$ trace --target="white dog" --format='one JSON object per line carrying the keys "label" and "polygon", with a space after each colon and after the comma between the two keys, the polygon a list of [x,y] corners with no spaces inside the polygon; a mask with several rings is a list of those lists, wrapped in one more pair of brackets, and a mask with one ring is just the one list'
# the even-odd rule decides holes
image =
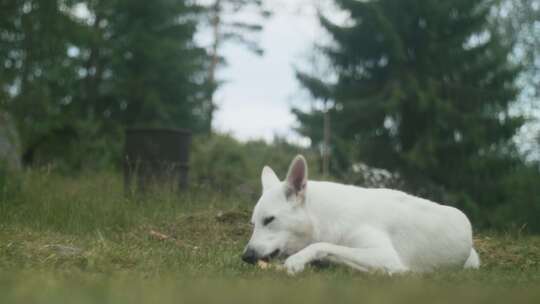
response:
{"label": "white dog", "polygon": [[265,166],[261,174],[263,193],[254,210],[251,221],[254,227],[253,234],[241,258],[249,263],[281,257],[285,259],[285,268],[291,275],[303,271],[306,265],[316,260],[344,264],[361,271],[382,271],[390,274],[409,271],[416,272],[429,272],[437,269],[460,268],[478,268],[480,264],[479,258],[473,247],[471,225],[467,217],[458,209],[442,205],[398,191],[387,189],[369,189],[328,182],[308,181],[307,164],[303,156],[297,156],[291,164],[285,181],[281,182],[271,168]]}

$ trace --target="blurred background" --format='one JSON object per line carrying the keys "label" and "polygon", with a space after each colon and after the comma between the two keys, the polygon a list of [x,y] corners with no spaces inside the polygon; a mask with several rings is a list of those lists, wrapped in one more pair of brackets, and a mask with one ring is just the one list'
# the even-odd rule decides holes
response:
{"label": "blurred background", "polygon": [[3,200],[10,194],[17,173],[46,169],[62,176],[75,177],[91,172],[121,174],[127,128],[161,128],[190,130],[193,134],[189,164],[189,185],[256,199],[259,188],[259,174],[263,165],[270,164],[282,178],[294,154],[305,153],[311,165],[310,176],[363,186],[397,188],[463,209],[480,229],[516,229],[540,233],[540,18],[540,0],[475,0],[431,1],[421,0],[193,0],[0,0],[0,187]]}

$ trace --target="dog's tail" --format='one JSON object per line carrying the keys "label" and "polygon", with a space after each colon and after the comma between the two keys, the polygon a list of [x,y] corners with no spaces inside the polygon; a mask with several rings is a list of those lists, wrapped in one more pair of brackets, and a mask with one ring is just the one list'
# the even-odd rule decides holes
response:
{"label": "dog's tail", "polygon": [[471,247],[471,251],[469,256],[465,263],[464,268],[467,269],[478,269],[480,266],[480,259],[475,249]]}

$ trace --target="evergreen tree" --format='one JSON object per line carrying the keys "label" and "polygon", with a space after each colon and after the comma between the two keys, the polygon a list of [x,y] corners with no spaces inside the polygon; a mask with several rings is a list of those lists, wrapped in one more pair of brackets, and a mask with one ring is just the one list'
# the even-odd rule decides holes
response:
{"label": "evergreen tree", "polygon": [[[194,43],[199,8],[186,1],[157,0],[153,1],[110,0],[13,1],[0,0],[0,91],[1,104],[16,118],[22,136],[25,159],[29,164],[35,159],[47,162],[54,160],[66,161],[76,165],[85,157],[119,157],[123,128],[136,126],[171,127],[189,128],[199,133],[207,124],[208,114],[204,112],[203,102],[210,88],[206,79],[208,57],[205,51]],[[78,17],[75,13],[76,6],[83,9],[83,14]]]}
{"label": "evergreen tree", "polygon": [[66,1],[16,1],[0,0],[0,104],[12,114],[16,121],[23,140],[24,159],[32,159],[35,151],[38,146],[51,142],[53,137],[61,137],[69,139],[74,132],[70,126],[74,118],[70,113],[72,107],[70,103],[77,75],[77,70],[72,61],[67,55],[70,42],[80,27],[62,10],[62,6],[66,5]]}
{"label": "evergreen tree", "polygon": [[[346,25],[336,24],[323,16],[320,21],[333,40],[333,44],[321,47],[335,70],[337,81],[333,83],[325,82],[315,75],[299,72],[298,79],[315,97],[331,98],[334,106],[331,110],[333,142],[341,144],[346,141],[355,153],[355,159],[376,166],[398,171],[408,178],[425,178],[452,191],[464,191],[478,202],[485,205],[496,204],[504,199],[498,177],[508,172],[514,161],[512,138],[523,122],[523,118],[510,115],[509,106],[515,99],[517,92],[514,81],[520,69],[509,64],[508,56],[512,46],[502,44],[500,37],[487,26],[489,10],[488,0],[429,1],[421,0],[374,0],[370,1],[334,0],[339,7],[350,16]],[[321,138],[313,130],[322,130],[320,124],[322,113],[294,110],[301,124],[300,131],[317,143]]]}
{"label": "evergreen tree", "polygon": [[205,66],[207,58],[205,51],[194,44],[193,39],[197,21],[194,17],[195,9],[184,1],[172,1],[166,0],[146,1],[116,0],[114,1],[90,1],[90,10],[94,17],[91,26],[91,38],[82,50],[87,68],[85,101],[93,112],[87,113],[90,117],[95,115],[109,119],[113,122],[121,122],[122,126],[150,126],[191,128],[198,132],[205,124],[206,115],[200,112],[200,104],[205,87]]}

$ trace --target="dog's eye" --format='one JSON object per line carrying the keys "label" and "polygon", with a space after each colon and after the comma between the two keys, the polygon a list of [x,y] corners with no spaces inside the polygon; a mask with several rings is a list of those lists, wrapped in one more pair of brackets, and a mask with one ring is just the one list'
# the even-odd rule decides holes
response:
{"label": "dog's eye", "polygon": [[274,216],[270,216],[263,219],[263,226],[267,226],[269,224],[273,221],[274,221],[275,217]]}

